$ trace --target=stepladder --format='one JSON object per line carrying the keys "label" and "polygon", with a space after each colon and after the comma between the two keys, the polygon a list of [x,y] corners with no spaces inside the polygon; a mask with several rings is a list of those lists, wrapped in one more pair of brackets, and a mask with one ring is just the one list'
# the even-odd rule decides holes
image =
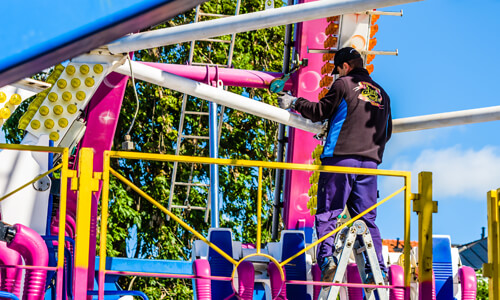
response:
{"label": "stepladder", "polygon": [[[335,283],[344,283],[346,276],[346,268],[353,256],[354,257],[361,278],[366,278],[365,265],[373,275],[373,284],[382,286],[386,285],[384,277],[380,268],[373,242],[370,232],[363,221],[358,220],[350,227],[345,227],[335,236],[335,249],[333,255],[337,262],[337,266],[333,281]],[[365,295],[365,299],[369,300],[373,300],[377,299],[375,294],[378,294],[378,300],[389,300],[388,290],[384,288],[364,288]],[[324,286],[319,295],[318,300],[336,300],[340,292],[341,286]],[[369,263],[367,266],[366,261]]]}

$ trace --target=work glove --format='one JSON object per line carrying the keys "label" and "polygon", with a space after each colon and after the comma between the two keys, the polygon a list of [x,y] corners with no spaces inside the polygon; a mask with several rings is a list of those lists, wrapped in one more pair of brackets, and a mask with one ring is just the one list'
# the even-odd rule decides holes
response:
{"label": "work glove", "polygon": [[278,101],[280,108],[285,109],[295,109],[295,103],[297,99],[297,97],[294,97],[286,93],[278,93]]}

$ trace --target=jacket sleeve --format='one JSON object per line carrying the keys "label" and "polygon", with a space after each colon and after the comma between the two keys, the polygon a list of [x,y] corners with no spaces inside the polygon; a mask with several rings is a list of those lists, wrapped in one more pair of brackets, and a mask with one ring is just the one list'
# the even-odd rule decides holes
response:
{"label": "jacket sleeve", "polygon": [[326,119],[330,119],[333,114],[343,98],[345,94],[345,83],[341,80],[336,80],[333,84],[326,96],[318,102],[312,102],[304,98],[297,98],[295,105],[295,110],[298,112],[304,117],[314,122],[322,121]]}
{"label": "jacket sleeve", "polygon": [[[388,117],[386,131],[386,142],[391,138],[392,134],[392,114],[390,106],[390,99],[388,102],[388,110],[389,108]],[[388,95],[387,98],[388,99],[389,99]]]}

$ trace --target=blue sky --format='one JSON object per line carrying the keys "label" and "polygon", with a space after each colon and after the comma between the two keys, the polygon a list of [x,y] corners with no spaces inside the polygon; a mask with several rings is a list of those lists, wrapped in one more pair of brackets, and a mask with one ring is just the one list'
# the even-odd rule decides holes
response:
{"label": "blue sky", "polygon": [[[393,117],[398,118],[485,107],[498,105],[499,99],[495,92],[499,78],[497,72],[500,68],[500,62],[494,53],[500,49],[500,41],[498,37],[500,0],[485,0],[478,2],[459,0],[428,0],[382,10],[388,11],[404,11],[404,17],[384,16],[378,20],[379,27],[376,50],[399,50],[399,56],[377,56],[373,62],[375,69],[371,76],[385,88],[391,98]],[[433,171],[434,198],[438,201],[439,211],[434,217],[434,234],[450,234],[453,243],[466,243],[481,238],[481,227],[487,227],[486,194],[488,190],[500,188],[500,140],[497,133],[500,129],[500,121],[405,133],[395,134],[387,147],[381,169],[411,170],[414,178],[412,192],[417,192],[417,177],[419,171]],[[403,238],[402,197],[396,197],[379,209],[378,223],[384,238]],[[382,199],[403,185],[402,181],[379,178],[379,187]],[[418,240],[416,228],[417,215],[413,214],[412,240]]]}

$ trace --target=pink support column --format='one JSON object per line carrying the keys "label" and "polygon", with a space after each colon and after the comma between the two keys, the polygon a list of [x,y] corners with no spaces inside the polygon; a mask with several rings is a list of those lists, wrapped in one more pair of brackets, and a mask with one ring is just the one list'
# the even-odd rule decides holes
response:
{"label": "pink support column", "polygon": [[[311,101],[318,101],[318,96],[321,90],[319,83],[322,77],[321,73],[321,69],[324,63],[322,59],[322,54],[312,53],[307,52],[308,47],[312,49],[324,49],[324,42],[326,38],[324,32],[328,24],[326,19],[318,19],[297,24],[297,31],[296,51],[301,59],[308,59],[308,63],[307,67],[300,68],[292,77],[293,87],[292,93],[298,97],[303,97]],[[308,191],[310,187],[309,180],[311,172],[295,171],[286,172],[285,181],[286,185],[284,200],[283,216],[286,229],[297,229],[299,223],[304,224],[306,228],[312,228],[314,225],[314,216],[311,216],[307,207],[307,203],[309,200]],[[312,152],[320,142],[314,138],[312,133],[293,128],[289,128],[289,135],[287,156],[286,161],[289,162],[305,164],[311,164],[313,160],[311,156]],[[301,0],[300,3],[312,2],[315,0]]]}
{"label": "pink support column", "polygon": [[[403,267],[402,267],[398,265],[391,265],[389,268],[389,284],[392,285],[400,286],[404,286],[404,272]],[[404,298],[404,290],[402,289],[391,289],[389,293],[389,300],[403,300]]]}
{"label": "pink support column", "polygon": [[463,266],[458,270],[458,274],[461,286],[462,300],[472,300],[476,299],[477,289],[477,280],[476,275],[473,268],[467,266]]}
{"label": "pink support column", "polygon": [[[357,264],[353,263],[349,263],[347,267],[347,282],[350,283],[362,283],[362,282],[357,265]],[[348,291],[349,297],[350,300],[362,300],[363,298],[363,289],[361,288],[348,287]]]}
{"label": "pink support column", "polygon": [[[272,299],[284,300],[287,299],[286,292],[286,286],[283,281],[280,274],[278,267],[273,263],[275,262],[270,262],[268,266],[268,273],[270,281],[271,289],[271,293]],[[285,281],[286,279],[286,273],[285,275]],[[284,268],[283,271],[285,271]]]}
{"label": "pink support column", "polygon": [[[0,277],[1,282],[0,286],[0,290],[11,293],[20,298],[21,290],[22,270],[15,268],[0,268]],[[18,252],[12,249],[8,248],[6,242],[0,241],[0,265],[22,265],[22,261],[21,256]]]}
{"label": "pink support column", "polygon": [[[48,251],[44,240],[35,231],[28,227],[21,224],[14,225],[16,233],[12,241],[7,244],[7,247],[20,253],[24,259],[26,265],[41,266],[46,267],[48,266],[49,258]],[[44,299],[47,270],[26,270],[23,296],[23,300],[40,300]]]}
{"label": "pink support column", "polygon": [[[211,293],[211,279],[195,279],[196,295],[198,300],[212,300]],[[211,271],[209,262],[205,259],[197,259],[193,264],[193,271],[194,275],[201,276],[205,276],[209,277],[211,275]]]}
{"label": "pink support column", "polygon": [[252,263],[248,261],[244,261],[239,264],[237,271],[238,273],[238,281],[239,285],[238,294],[240,300],[252,300],[253,296],[255,276],[255,272],[254,267]]}

